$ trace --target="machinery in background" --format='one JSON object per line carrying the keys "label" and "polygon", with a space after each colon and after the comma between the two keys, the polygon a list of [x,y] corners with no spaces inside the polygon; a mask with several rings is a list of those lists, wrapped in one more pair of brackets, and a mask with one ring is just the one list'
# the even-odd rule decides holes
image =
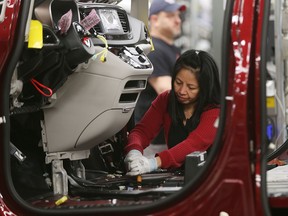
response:
{"label": "machinery in background", "polygon": [[288,97],[287,99],[288,91],[287,84],[288,86],[288,19],[287,15],[288,9],[288,0],[284,0],[282,1],[276,1],[272,3],[271,8],[268,28],[269,32],[267,40],[267,80],[266,84],[267,116],[267,137],[268,147],[270,152],[269,159],[278,158],[282,160],[288,160],[287,146],[286,142],[287,138],[288,118],[287,111]]}

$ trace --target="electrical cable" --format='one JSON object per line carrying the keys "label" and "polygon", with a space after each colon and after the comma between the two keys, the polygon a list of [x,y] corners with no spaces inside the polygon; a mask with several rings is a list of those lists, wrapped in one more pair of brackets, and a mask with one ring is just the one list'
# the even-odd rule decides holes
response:
{"label": "electrical cable", "polygon": [[[46,97],[50,97],[54,94],[53,93],[52,89],[48,87],[36,80],[36,79],[33,78],[30,80],[33,85],[37,90],[39,93]],[[44,91],[45,89],[46,91],[46,92]]]}
{"label": "electrical cable", "polygon": [[99,51],[101,52],[95,54],[92,58],[94,60],[100,55],[101,55],[100,57],[100,61],[102,62],[106,62],[106,60],[108,49],[108,44],[106,38],[100,35],[95,36],[102,41],[105,45],[105,46],[102,51]]}
{"label": "electrical cable", "polygon": [[270,161],[278,157],[285,152],[288,148],[288,138],[282,145],[270,154],[268,155],[267,160],[268,161]]}
{"label": "electrical cable", "polygon": [[[281,102],[281,101],[277,94],[275,94],[275,96],[277,103],[279,106],[282,112],[283,116],[285,116],[285,110],[282,103]],[[276,146],[279,139],[283,133],[285,129],[286,128],[282,128],[279,133],[275,140],[275,141]]]}

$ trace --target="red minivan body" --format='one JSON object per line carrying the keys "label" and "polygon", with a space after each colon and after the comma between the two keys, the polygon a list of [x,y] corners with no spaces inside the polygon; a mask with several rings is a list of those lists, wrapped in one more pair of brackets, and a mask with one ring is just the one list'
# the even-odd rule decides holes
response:
{"label": "red minivan body", "polygon": [[221,113],[219,125],[219,131],[211,155],[207,160],[205,169],[201,170],[193,180],[184,186],[182,190],[164,199],[151,204],[135,206],[129,204],[122,206],[97,208],[88,206],[92,203],[87,204],[87,209],[61,209],[37,208],[26,203],[17,194],[11,183],[11,177],[7,176],[11,167],[9,160],[9,105],[9,94],[11,73],[19,57],[24,35],[24,31],[29,8],[29,1],[13,0],[1,1],[5,17],[0,23],[0,150],[1,157],[0,182],[0,215],[65,215],[69,214],[78,215],[167,215],[203,215],[212,216],[220,215],[247,216],[274,215],[287,211],[288,197],[274,198],[267,197],[266,172],[265,146],[263,145],[265,137],[265,91],[263,94],[263,83],[265,79],[262,71],[263,51],[267,29],[266,25],[270,1],[256,0],[227,0],[225,11],[222,40],[222,85],[223,93],[221,101]]}

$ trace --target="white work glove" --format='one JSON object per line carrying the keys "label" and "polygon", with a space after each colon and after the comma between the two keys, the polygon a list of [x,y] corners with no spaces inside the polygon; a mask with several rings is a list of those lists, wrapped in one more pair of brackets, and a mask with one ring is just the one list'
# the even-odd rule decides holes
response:
{"label": "white work glove", "polygon": [[133,161],[137,158],[142,156],[142,153],[138,150],[132,149],[134,150],[130,150],[126,156],[124,160],[125,166],[127,171],[128,171],[132,168],[130,166],[132,161]]}
{"label": "white work glove", "polygon": [[137,175],[151,172],[157,170],[158,166],[157,165],[157,161],[155,157],[153,158],[147,158],[141,155],[134,159],[133,161],[129,162],[128,167],[128,172],[125,174],[132,176],[133,176]]}
{"label": "white work glove", "polygon": [[134,150],[129,151],[124,160],[125,165],[126,163],[126,168],[129,163],[130,161],[131,163],[134,159],[139,157],[143,155],[142,154],[139,150],[132,149]]}

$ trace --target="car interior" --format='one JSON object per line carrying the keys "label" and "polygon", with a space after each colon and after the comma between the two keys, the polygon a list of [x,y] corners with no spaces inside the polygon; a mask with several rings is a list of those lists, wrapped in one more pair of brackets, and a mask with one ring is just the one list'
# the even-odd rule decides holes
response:
{"label": "car interior", "polygon": [[[10,125],[10,162],[12,183],[16,192],[24,202],[41,209],[64,209],[151,204],[181,190],[195,175],[205,163],[207,152],[195,152],[187,156],[184,166],[178,169],[160,169],[151,173],[135,176],[127,176],[124,161],[124,147],[129,131],[134,127],[133,112],[139,96],[146,86],[147,79],[153,70],[153,66],[147,57],[148,53],[154,50],[147,26],[140,20],[132,16],[118,4],[122,0],[35,0],[30,12],[27,24],[29,31],[26,35],[21,53],[11,80],[9,99]],[[267,193],[272,204],[276,200],[287,197],[287,154],[288,142],[286,138],[287,128],[284,106],[287,94],[283,95],[284,86],[279,84],[286,79],[278,67],[284,62],[276,62],[280,58],[275,50],[280,49],[274,40],[274,28],[280,27],[277,22],[277,13],[272,10],[268,23],[269,33],[267,37],[266,70],[265,76],[266,88],[265,102],[267,106],[263,125],[267,126],[267,151],[263,153],[267,159]],[[193,169],[193,173],[188,171]]]}
{"label": "car interior", "polygon": [[[184,169],[170,170],[161,170],[139,176],[127,176],[123,161],[124,157],[123,148],[129,131],[133,126],[133,111],[140,93],[146,86],[148,76],[152,73],[153,67],[146,56],[153,48],[147,28],[143,22],[131,16],[114,1],[92,1],[40,0],[34,2],[31,18],[29,39],[23,43],[23,50],[12,78],[10,93],[10,150],[11,174],[15,190],[23,200],[36,207],[49,208],[73,207],[128,205],[138,205],[155,201],[179,190],[191,176],[184,176]],[[199,168],[205,161],[206,152],[196,152],[191,157],[190,163]]]}

